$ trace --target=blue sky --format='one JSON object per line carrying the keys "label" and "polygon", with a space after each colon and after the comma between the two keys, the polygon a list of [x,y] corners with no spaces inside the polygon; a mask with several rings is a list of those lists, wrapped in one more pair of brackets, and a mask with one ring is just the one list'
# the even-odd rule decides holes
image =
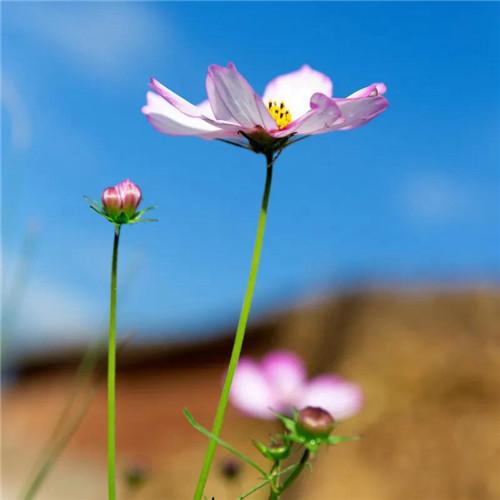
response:
{"label": "blue sky", "polygon": [[121,331],[158,332],[206,332],[220,324],[230,325],[235,320],[244,290],[265,171],[262,157],[220,143],[163,136],[152,129],[140,113],[150,75],[195,103],[205,99],[204,80],[208,64],[234,62],[259,93],[276,74],[289,72],[306,63],[332,77],[335,95],[344,96],[377,80],[387,83],[390,109],[362,129],[311,138],[284,152],[276,168],[262,265],[256,292],[256,313],[353,282],[454,283],[498,282],[500,271],[500,153],[498,139],[500,130],[498,3],[324,3],[110,3],[4,3],[2,25],[2,187],[4,298],[9,295],[20,266],[22,242],[31,237],[35,245],[23,285],[13,338],[33,342],[71,342],[101,329],[106,319],[112,227],[87,209],[82,195],[98,197],[102,189],[129,176],[143,188],[145,204],[157,204],[158,223],[124,228],[120,266],[122,284]]}

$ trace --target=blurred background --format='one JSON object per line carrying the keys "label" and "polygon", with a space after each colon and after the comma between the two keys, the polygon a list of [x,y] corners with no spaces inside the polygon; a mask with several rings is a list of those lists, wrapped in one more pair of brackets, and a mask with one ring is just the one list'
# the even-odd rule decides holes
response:
{"label": "blurred background", "polygon": [[[272,78],[307,64],[333,78],[335,96],[345,96],[375,81],[387,83],[389,110],[362,129],[310,138],[284,152],[276,166],[265,244],[245,352],[258,357],[272,349],[287,348],[303,357],[310,373],[335,372],[363,386],[366,404],[359,415],[342,423],[342,433],[363,433],[363,440],[321,453],[313,469],[289,492],[290,499],[500,499],[500,483],[494,471],[500,457],[500,190],[499,3],[313,3],[34,3],[3,2],[2,6],[2,411],[3,499],[19,499],[47,443],[65,408],[68,439],[38,498],[73,500],[105,497],[105,393],[100,342],[106,330],[112,227],[88,209],[83,195],[98,199],[103,188],[129,177],[143,188],[144,206],[154,204],[159,222],[124,228],[121,246],[119,304],[118,444],[121,471],[140,471],[145,483],[120,482],[122,498],[189,498],[206,442],[185,421],[180,410],[186,405],[203,425],[210,425],[243,296],[265,173],[263,158],[222,143],[163,136],[151,128],[140,112],[151,75],[192,102],[205,100],[204,81],[208,64],[233,62],[259,93]],[[218,499],[234,498],[257,481],[252,472],[241,466],[233,479],[222,473],[228,456],[220,451],[207,492]],[[225,439],[251,453],[251,438],[264,438],[276,425],[243,417],[232,408],[224,429]]]}

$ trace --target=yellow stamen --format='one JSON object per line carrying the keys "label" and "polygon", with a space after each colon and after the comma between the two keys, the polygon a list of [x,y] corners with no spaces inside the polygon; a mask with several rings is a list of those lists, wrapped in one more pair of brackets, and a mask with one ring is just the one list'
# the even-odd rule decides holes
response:
{"label": "yellow stamen", "polygon": [[290,112],[286,107],[284,102],[282,100],[279,104],[275,101],[268,101],[268,110],[271,116],[274,120],[278,128],[281,129],[285,128],[292,120],[292,117]]}

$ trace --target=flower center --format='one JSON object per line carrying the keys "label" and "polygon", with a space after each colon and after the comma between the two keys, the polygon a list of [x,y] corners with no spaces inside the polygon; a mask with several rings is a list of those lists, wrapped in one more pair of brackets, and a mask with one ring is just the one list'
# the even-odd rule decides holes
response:
{"label": "flower center", "polygon": [[271,116],[274,120],[279,129],[283,129],[292,121],[292,117],[289,110],[286,107],[284,102],[282,100],[279,104],[275,101],[268,101],[268,110]]}

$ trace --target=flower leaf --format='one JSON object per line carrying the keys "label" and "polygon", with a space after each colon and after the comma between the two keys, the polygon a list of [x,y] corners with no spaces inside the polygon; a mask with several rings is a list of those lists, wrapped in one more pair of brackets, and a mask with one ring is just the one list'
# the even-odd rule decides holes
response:
{"label": "flower leaf", "polygon": [[196,421],[187,408],[183,408],[183,412],[188,421],[193,428],[207,437],[217,442],[221,446],[251,466],[259,472],[262,476],[267,478],[268,476],[267,472],[252,460],[241,452],[237,450],[227,443],[206,429],[197,422]]}

